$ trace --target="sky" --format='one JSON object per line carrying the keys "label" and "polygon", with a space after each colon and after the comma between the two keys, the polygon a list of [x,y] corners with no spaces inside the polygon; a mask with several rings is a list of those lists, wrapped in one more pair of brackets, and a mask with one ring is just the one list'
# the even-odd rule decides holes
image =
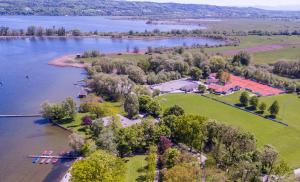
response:
{"label": "sky", "polygon": [[295,5],[300,6],[300,0],[133,0],[136,1],[144,1],[163,2],[171,2],[182,3],[201,4],[219,5],[222,6],[250,6],[254,7],[261,6],[265,6],[278,7],[282,6],[286,7],[291,6],[291,7]]}

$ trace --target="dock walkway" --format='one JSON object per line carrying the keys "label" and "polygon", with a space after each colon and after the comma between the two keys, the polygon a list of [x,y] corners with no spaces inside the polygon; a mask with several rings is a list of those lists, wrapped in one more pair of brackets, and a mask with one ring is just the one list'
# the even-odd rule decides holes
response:
{"label": "dock walkway", "polygon": [[4,118],[19,117],[40,117],[43,115],[39,114],[18,114],[20,115],[16,114],[12,114],[10,115],[0,115],[0,118]]}

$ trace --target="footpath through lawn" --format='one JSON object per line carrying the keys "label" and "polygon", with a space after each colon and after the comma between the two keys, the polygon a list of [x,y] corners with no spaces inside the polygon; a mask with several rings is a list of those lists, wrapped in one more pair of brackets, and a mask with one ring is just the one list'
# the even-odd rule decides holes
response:
{"label": "footpath through lawn", "polygon": [[[288,106],[295,109],[288,111],[285,109],[281,110],[283,117],[284,115],[283,121],[291,125],[289,127],[285,126],[246,112],[204,97],[194,94],[169,94],[158,97],[158,99],[164,108],[177,104],[183,107],[187,113],[198,114],[241,128],[254,134],[258,141],[258,145],[262,146],[265,144],[272,144],[280,153],[281,157],[289,163],[291,167],[295,168],[300,167],[300,126],[295,119],[300,118],[300,114],[298,118],[296,109],[300,109],[300,103],[296,103],[297,107],[294,105]],[[273,98],[262,98],[269,102],[272,102]],[[233,97],[232,100],[237,98]],[[292,101],[293,95],[291,97]],[[294,99],[296,99],[295,95]]]}

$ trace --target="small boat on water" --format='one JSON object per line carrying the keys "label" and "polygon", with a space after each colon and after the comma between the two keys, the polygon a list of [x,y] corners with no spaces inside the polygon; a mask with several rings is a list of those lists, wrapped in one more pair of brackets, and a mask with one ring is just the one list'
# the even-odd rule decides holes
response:
{"label": "small boat on water", "polygon": [[48,153],[48,152],[49,151],[45,150],[40,154],[45,155],[49,154]]}
{"label": "small boat on water", "polygon": [[40,164],[43,164],[47,159],[46,158],[42,158],[40,161]]}
{"label": "small boat on water", "polygon": [[49,164],[50,163],[52,159],[50,158],[46,160],[45,163],[45,164]]}
{"label": "small boat on water", "polygon": [[38,156],[37,158],[33,158],[32,163],[37,163],[38,162],[40,158]]}
{"label": "small boat on water", "polygon": [[51,150],[50,151],[49,150],[47,154],[50,155],[54,152]]}
{"label": "small boat on water", "polygon": [[52,164],[54,164],[58,162],[58,160],[59,159],[55,158],[53,159],[52,160]]}

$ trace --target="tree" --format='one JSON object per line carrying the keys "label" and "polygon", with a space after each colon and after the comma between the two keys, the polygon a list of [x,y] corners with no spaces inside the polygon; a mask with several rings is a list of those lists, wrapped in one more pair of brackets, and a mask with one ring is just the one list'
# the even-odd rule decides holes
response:
{"label": "tree", "polygon": [[234,64],[247,66],[249,65],[251,61],[251,57],[250,54],[244,51],[239,52],[237,55],[236,54],[233,58],[233,62]]}
{"label": "tree", "polygon": [[72,36],[80,36],[81,35],[81,31],[79,29],[75,29],[73,30],[72,31]]}
{"label": "tree", "polygon": [[96,140],[96,144],[100,149],[108,151],[111,153],[118,154],[117,147],[116,138],[114,132],[111,127],[107,126],[109,127],[104,127],[98,136]]}
{"label": "tree", "polygon": [[259,102],[259,100],[257,96],[252,96],[254,97],[251,97],[249,103],[251,104],[249,105],[253,107],[252,108],[256,110]]}
{"label": "tree", "polygon": [[90,155],[90,156],[81,160],[76,161],[72,166],[71,171],[71,182],[77,182],[88,181],[101,182],[105,181],[106,182],[124,182],[126,172],[126,168],[125,164],[123,160],[102,150],[98,150]]}
{"label": "tree", "polygon": [[172,144],[171,140],[164,136],[160,136],[159,142],[158,145],[160,153],[162,154],[168,149],[171,147],[172,147],[173,143]]}
{"label": "tree", "polygon": [[127,113],[129,118],[133,118],[135,116],[139,114],[139,101],[137,95],[135,93],[131,93],[126,96],[124,105],[124,109]]}
{"label": "tree", "polygon": [[62,104],[53,104],[46,102],[42,104],[42,106],[41,113],[43,118],[48,119],[54,121],[58,121],[64,118],[65,117],[65,113],[61,105]]}
{"label": "tree", "polygon": [[212,72],[217,72],[221,69],[224,69],[226,64],[226,63],[223,57],[219,56],[213,56],[210,60],[210,68]]}
{"label": "tree", "polygon": [[207,119],[207,118],[197,115],[183,115],[178,117],[176,122],[177,126],[175,132],[178,137],[179,141],[189,146],[191,150],[194,148],[200,151],[202,151],[202,145],[204,141],[204,132],[203,127],[204,123]]}
{"label": "tree", "polygon": [[36,27],[34,26],[29,26],[27,29],[26,35],[30,36],[34,36],[36,31]]}
{"label": "tree", "polygon": [[161,157],[161,161],[163,165],[163,167],[170,168],[174,167],[174,166],[180,162],[179,156],[180,158],[180,153],[177,149],[173,148],[170,148],[166,150]]}
{"label": "tree", "polygon": [[211,73],[211,70],[209,66],[207,65],[206,64],[203,68],[203,74],[202,74],[204,79],[207,79]]}
{"label": "tree", "polygon": [[80,152],[81,152],[81,150],[85,143],[84,139],[78,134],[74,133],[70,135],[69,136],[69,144],[73,149],[74,150]]}
{"label": "tree", "polygon": [[220,81],[221,82],[224,84],[226,84],[229,80],[230,82],[230,77],[231,77],[230,73],[226,72],[221,69],[217,72],[217,77]]}
{"label": "tree", "polygon": [[92,125],[92,120],[90,116],[84,116],[82,119],[82,125],[88,126]]}
{"label": "tree", "polygon": [[156,101],[154,100],[150,102],[148,109],[148,114],[154,117],[159,117],[162,111],[161,105]]}
{"label": "tree", "polygon": [[190,71],[190,75],[193,80],[199,80],[202,76],[202,71],[200,69],[196,67],[192,67]]}
{"label": "tree", "polygon": [[146,181],[152,182],[153,181],[154,181],[156,173],[157,159],[157,147],[155,146],[150,146],[149,151],[149,153],[147,157],[147,164],[148,162],[146,177]]}
{"label": "tree", "polygon": [[68,97],[61,103],[50,103],[46,102],[42,104],[42,106],[41,113],[44,118],[47,119],[54,121],[58,121],[64,119],[69,119],[73,120],[77,112],[76,105],[75,101],[70,97]]}
{"label": "tree", "polygon": [[173,115],[177,116],[184,115],[184,113],[185,113],[183,108],[177,105],[175,105],[166,109],[163,115],[164,117],[169,115]]}
{"label": "tree", "polygon": [[101,132],[104,128],[104,124],[102,119],[96,119],[98,120],[94,120],[92,123],[91,128],[92,133],[94,138],[97,138],[99,136]]}
{"label": "tree", "polygon": [[273,174],[273,171],[275,167],[277,159],[278,159],[278,153],[273,147],[269,145],[265,145],[261,155],[261,160],[263,167],[264,170],[266,171],[267,175]]}
{"label": "tree", "polygon": [[274,101],[271,106],[270,106],[268,110],[272,116],[276,116],[279,112],[279,108],[280,109],[278,101]]}
{"label": "tree", "polygon": [[205,85],[199,85],[198,87],[198,91],[201,93],[205,93],[207,89]]}
{"label": "tree", "polygon": [[66,35],[66,31],[64,27],[60,27],[62,28],[58,28],[57,32],[58,36],[65,36]]}
{"label": "tree", "polygon": [[126,72],[129,78],[130,79],[136,83],[140,84],[144,84],[146,81],[146,77],[145,73],[141,68],[137,66],[129,65],[127,68]]}
{"label": "tree", "polygon": [[276,175],[283,176],[287,174],[291,171],[291,169],[285,161],[281,160],[282,161],[278,162],[274,170],[274,172]]}
{"label": "tree", "polygon": [[128,76],[122,75],[107,74],[103,73],[98,73],[92,77],[92,81],[91,85],[96,92],[96,94],[100,95],[106,98],[106,99],[115,101],[120,99],[131,92],[135,84],[129,79],[128,80]]}
{"label": "tree", "polygon": [[104,116],[105,115],[105,111],[102,107],[100,103],[91,103],[90,106],[90,111],[91,113],[96,115],[96,118],[100,118]]}
{"label": "tree", "polygon": [[240,97],[240,101],[241,105],[246,107],[247,106],[248,106],[249,99],[249,95],[248,92],[243,92]]}
{"label": "tree", "polygon": [[259,106],[259,111],[260,109],[261,113],[264,113],[267,107],[266,103],[262,102]]}
{"label": "tree", "polygon": [[199,68],[200,68],[202,63],[206,61],[206,56],[202,53],[198,52],[200,53],[196,53],[189,57],[193,58],[193,65]]}
{"label": "tree", "polygon": [[140,113],[141,112],[147,113],[145,112],[147,112],[149,108],[149,104],[151,103],[152,99],[150,96],[146,95],[143,95],[138,98],[139,104]]}
{"label": "tree", "polygon": [[68,117],[72,119],[73,120],[77,112],[76,106],[76,102],[70,97],[67,97],[62,103],[62,107],[64,110],[66,117]]}
{"label": "tree", "polygon": [[164,169],[163,172],[163,180],[167,182],[193,182],[200,181],[200,174],[201,170],[199,166],[186,163],[182,163],[178,165],[177,165],[170,169]]}
{"label": "tree", "polygon": [[160,94],[160,90],[158,89],[154,89],[152,95],[154,97],[161,95]]}

